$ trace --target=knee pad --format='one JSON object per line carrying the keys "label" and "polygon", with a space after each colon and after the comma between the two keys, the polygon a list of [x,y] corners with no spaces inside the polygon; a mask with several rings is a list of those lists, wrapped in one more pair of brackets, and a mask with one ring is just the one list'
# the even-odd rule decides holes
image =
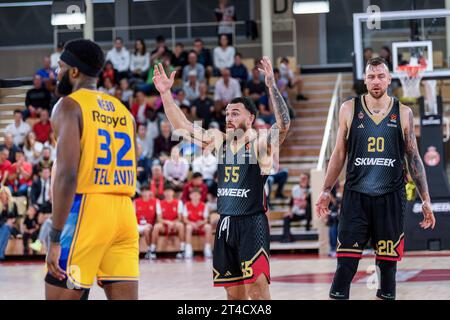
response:
{"label": "knee pad", "polygon": [[350,285],[353,278],[357,270],[359,262],[359,258],[347,257],[339,257],[337,260],[337,266],[329,296],[334,299],[349,299]]}
{"label": "knee pad", "polygon": [[376,295],[379,298],[385,300],[395,300],[396,288],[396,281],[397,261],[377,260],[376,264],[378,268],[379,272],[379,288]]}

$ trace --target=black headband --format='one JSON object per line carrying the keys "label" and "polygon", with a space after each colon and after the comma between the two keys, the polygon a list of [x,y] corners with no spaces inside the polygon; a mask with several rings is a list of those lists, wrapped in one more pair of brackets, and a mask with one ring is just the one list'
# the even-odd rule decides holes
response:
{"label": "black headband", "polygon": [[64,50],[60,57],[60,59],[72,67],[76,67],[84,74],[88,76],[95,77],[97,77],[100,70],[96,68],[94,68],[88,65],[83,62],[77,57],[70,52],[66,50]]}

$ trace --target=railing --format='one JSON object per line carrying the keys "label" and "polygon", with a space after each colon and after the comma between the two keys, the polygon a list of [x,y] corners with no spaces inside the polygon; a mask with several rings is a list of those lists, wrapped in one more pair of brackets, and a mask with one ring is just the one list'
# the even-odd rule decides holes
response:
{"label": "railing", "polygon": [[[202,22],[198,23],[190,23],[168,24],[152,25],[130,26],[105,27],[99,28],[94,28],[94,33],[99,33],[110,32],[111,36],[108,40],[113,41],[120,33],[136,31],[139,32],[152,31],[158,34],[171,35],[166,37],[173,50],[177,42],[183,39],[190,39],[199,37],[203,39],[207,38],[216,39],[215,34],[211,28],[215,28],[219,26],[219,22]],[[296,23],[294,19],[284,19],[282,20],[273,20],[272,23],[274,32],[281,30],[276,26],[282,26],[286,31],[290,32],[289,38],[278,41],[274,38],[273,47],[292,47],[292,52],[283,55],[290,55],[297,57]],[[242,43],[241,41],[235,41],[244,38],[245,31],[246,21],[235,21],[233,24],[233,32],[232,36],[233,42],[233,46],[237,48],[258,48],[262,46],[260,41]],[[71,29],[63,27],[54,27],[54,40],[55,48],[60,36],[63,33],[82,33],[82,29]],[[148,36],[129,36],[130,39],[142,38],[147,39],[151,38],[153,40],[155,37],[153,33],[152,37]],[[256,23],[258,27],[259,35],[261,39],[261,21],[257,19]],[[198,28],[205,28],[205,32],[199,32]],[[193,34],[194,28],[197,29],[194,36]],[[95,40],[98,41],[97,37]]]}
{"label": "railing", "polygon": [[328,113],[327,120],[325,128],[321,147],[317,166],[317,170],[325,170],[326,165],[331,156],[334,147],[336,142],[337,136],[337,132],[339,124],[339,108],[342,101],[342,75],[340,72],[337,77],[336,82],[334,89],[333,94]]}

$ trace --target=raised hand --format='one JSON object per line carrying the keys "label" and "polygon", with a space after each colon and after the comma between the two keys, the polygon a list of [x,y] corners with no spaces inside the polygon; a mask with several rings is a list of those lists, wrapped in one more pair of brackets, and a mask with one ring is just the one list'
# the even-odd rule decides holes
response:
{"label": "raised hand", "polygon": [[154,66],[154,71],[153,82],[156,88],[159,92],[161,94],[163,94],[170,90],[174,82],[176,71],[173,71],[170,76],[170,78],[168,78],[161,63],[158,64]]}
{"label": "raised hand", "polygon": [[266,86],[270,88],[271,87],[275,84],[275,82],[272,64],[270,60],[267,56],[264,56],[261,61],[261,64],[262,68],[258,68],[261,73],[265,76],[265,82]]}

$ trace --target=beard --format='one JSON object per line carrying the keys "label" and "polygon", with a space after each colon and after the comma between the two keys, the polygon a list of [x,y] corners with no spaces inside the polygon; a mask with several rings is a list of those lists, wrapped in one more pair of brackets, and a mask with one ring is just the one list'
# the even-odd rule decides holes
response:
{"label": "beard", "polygon": [[58,95],[62,96],[66,96],[71,94],[73,89],[73,85],[70,82],[69,74],[67,71],[62,77],[61,82],[60,80],[57,84],[57,91]]}
{"label": "beard", "polygon": [[384,89],[382,89],[380,88],[375,91],[376,90],[368,90],[368,92],[373,98],[378,99],[380,98],[385,94],[387,89],[382,90]]}

